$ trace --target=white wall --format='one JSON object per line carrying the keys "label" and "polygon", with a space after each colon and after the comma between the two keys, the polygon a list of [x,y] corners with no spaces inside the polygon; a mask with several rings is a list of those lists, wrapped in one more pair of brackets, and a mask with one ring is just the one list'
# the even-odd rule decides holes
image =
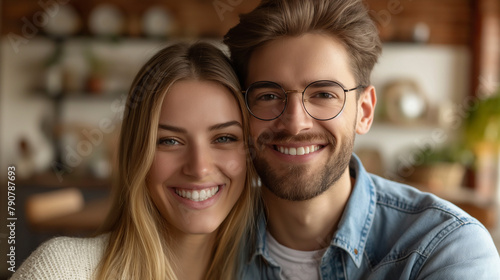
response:
{"label": "white wall", "polygon": [[[455,111],[459,111],[466,107],[466,98],[469,88],[470,55],[467,47],[451,46],[436,46],[412,44],[385,44],[381,57],[372,74],[372,82],[376,88],[380,107],[384,94],[383,89],[385,84],[399,78],[410,78],[415,80],[429,100],[431,107]],[[419,149],[427,144],[440,145],[444,140],[452,138],[458,131],[455,126],[451,127],[444,127],[437,123],[429,123],[425,125],[405,125],[390,123],[376,118],[371,130],[368,134],[356,137],[355,149],[364,148],[371,148],[378,149],[382,155],[385,168],[389,170],[396,170],[395,163],[399,160],[404,160],[405,152],[415,148]]]}

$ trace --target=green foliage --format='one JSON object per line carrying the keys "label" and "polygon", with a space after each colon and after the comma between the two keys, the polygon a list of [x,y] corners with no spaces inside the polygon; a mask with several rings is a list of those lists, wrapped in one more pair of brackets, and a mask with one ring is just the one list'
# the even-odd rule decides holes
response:
{"label": "green foliage", "polygon": [[500,144],[500,89],[499,92],[496,94],[487,98],[478,100],[477,106],[473,106],[469,112],[467,117],[464,122],[464,139],[466,144],[469,148],[473,148],[475,144],[484,142]]}
{"label": "green foliage", "polygon": [[423,149],[419,149],[412,152],[414,158],[418,160],[421,165],[431,165],[439,163],[460,163],[466,166],[471,164],[473,160],[473,155],[471,151],[466,149],[463,145],[456,143],[452,144],[448,144],[441,147],[427,147]]}

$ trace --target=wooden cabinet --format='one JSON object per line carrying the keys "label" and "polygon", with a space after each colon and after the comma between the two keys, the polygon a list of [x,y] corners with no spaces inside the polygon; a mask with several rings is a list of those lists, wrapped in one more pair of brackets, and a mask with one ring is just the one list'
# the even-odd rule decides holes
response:
{"label": "wooden cabinet", "polygon": [[74,7],[82,20],[83,25],[78,35],[90,35],[87,23],[89,16],[94,8],[103,3],[108,3],[118,8],[125,17],[127,23],[123,36],[143,36],[142,32],[137,32],[137,25],[141,26],[142,17],[149,7],[161,7],[167,9],[171,13],[178,25],[176,36],[188,36],[221,37],[229,28],[237,23],[239,14],[252,10],[260,2],[256,0],[186,0],[182,1],[174,0],[129,0],[125,1],[115,0],[100,1],[96,0],[42,0],[38,1],[28,0],[6,0],[1,2],[2,36],[11,33],[23,36],[23,25],[32,24],[43,33],[44,18],[55,14],[61,6],[70,5]]}
{"label": "wooden cabinet", "polygon": [[472,35],[473,12],[472,7],[473,0],[369,0],[365,0],[370,10],[370,14],[377,24],[380,30],[381,37],[385,41],[411,42],[415,33],[422,24],[429,29],[428,43],[435,44],[469,45],[471,41]]}
{"label": "wooden cabinet", "polygon": [[[380,28],[382,38],[386,41],[411,41],[415,30],[419,23],[424,23],[429,27],[430,31],[428,42],[432,44],[445,44],[466,45],[470,44],[473,38],[475,16],[478,2],[494,2],[495,0],[365,0],[371,15]],[[237,23],[239,14],[252,10],[261,1],[257,0],[214,0],[188,0],[182,1],[168,0],[164,1],[154,0],[141,1],[137,0],[130,1],[108,0],[104,2],[117,6],[122,11],[129,23],[127,33],[136,35],[133,25],[140,22],[142,14],[151,6],[160,6],[169,10],[176,19],[179,26],[178,35],[185,36],[210,36],[221,37],[229,28]],[[73,5],[85,24],[94,6],[95,7],[103,1],[91,0],[87,1],[81,0],[70,1],[64,0],[44,0],[40,1],[24,0],[4,0],[2,4],[2,35],[13,33],[22,35],[22,29],[27,21],[35,24],[41,20],[36,17],[41,17],[41,13],[48,13],[56,11],[59,5]],[[88,26],[84,24],[79,35],[89,34]]]}

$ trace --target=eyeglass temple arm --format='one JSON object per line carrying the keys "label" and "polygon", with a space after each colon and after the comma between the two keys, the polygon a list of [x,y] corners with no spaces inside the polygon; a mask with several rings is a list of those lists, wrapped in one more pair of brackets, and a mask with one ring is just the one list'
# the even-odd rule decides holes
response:
{"label": "eyeglass temple arm", "polygon": [[348,92],[362,88],[366,88],[368,86],[360,85],[356,87],[351,89],[345,90],[346,94]]}

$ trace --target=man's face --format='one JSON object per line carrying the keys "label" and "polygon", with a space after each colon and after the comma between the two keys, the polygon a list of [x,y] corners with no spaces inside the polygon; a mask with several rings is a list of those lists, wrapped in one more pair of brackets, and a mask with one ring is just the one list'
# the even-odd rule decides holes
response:
{"label": "man's face", "polygon": [[298,93],[289,93],[286,109],[280,117],[271,121],[262,121],[252,116],[250,123],[252,140],[256,147],[254,163],[264,185],[279,198],[296,201],[308,200],[322,193],[334,184],[346,172],[353,148],[354,139],[357,123],[358,108],[356,100],[356,91],[347,92],[344,111],[334,119],[326,121],[315,120],[304,110],[301,93],[305,87],[313,81],[324,80],[336,81],[348,89],[358,86],[351,71],[346,50],[337,40],[330,36],[319,34],[306,34],[299,37],[285,37],[271,41],[254,51],[250,59],[246,85],[260,81],[270,81],[278,83],[286,90],[298,90]]}

